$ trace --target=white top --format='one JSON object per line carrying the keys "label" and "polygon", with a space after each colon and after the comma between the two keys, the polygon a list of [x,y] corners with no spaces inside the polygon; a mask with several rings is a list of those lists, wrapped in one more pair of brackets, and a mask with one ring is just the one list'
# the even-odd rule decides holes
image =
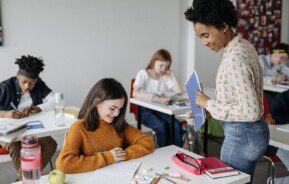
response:
{"label": "white top", "polygon": [[259,55],[259,62],[263,72],[264,82],[264,84],[267,84],[270,80],[271,77],[275,82],[276,75],[279,73],[286,76],[287,77],[289,77],[289,69],[286,65],[285,63],[278,64],[272,65],[271,62],[271,58],[270,60],[271,55],[270,54],[268,55]]}
{"label": "white top", "polygon": [[146,92],[159,94],[162,93],[166,92],[171,91],[175,84],[173,80],[170,76],[166,75],[162,75],[159,79],[152,79],[150,75],[146,70],[142,69],[143,70],[140,70],[136,76],[135,81],[133,86],[136,87],[138,87],[142,90]]}
{"label": "white top", "polygon": [[[43,103],[38,105],[37,106],[43,111],[49,111],[54,109],[54,92],[51,92],[43,99]],[[24,108],[29,107],[31,106],[33,102],[32,101],[32,97],[31,99],[30,93],[23,93],[22,95],[18,106],[18,110],[21,112]]]}
{"label": "white top", "polygon": [[[173,145],[157,149],[151,154],[135,159],[126,162],[140,162],[142,163],[136,173],[136,175],[144,176],[148,175],[153,176],[157,173],[180,173],[186,177],[190,179],[190,181],[184,181],[179,179],[169,178],[179,184],[189,184],[193,183],[200,184],[242,184],[246,183],[250,181],[250,175],[240,172],[240,174],[235,176],[227,177],[216,179],[211,179],[208,175],[204,174],[200,175],[195,175],[183,169],[178,166],[172,161],[171,157],[177,153],[177,151],[181,151],[191,156],[196,158],[200,158],[201,156],[188,151]],[[66,183],[81,184],[88,183],[89,177],[92,175],[94,171],[87,172],[76,174],[66,174]],[[41,177],[41,184],[49,184],[48,175],[46,175]],[[159,184],[168,184],[171,183],[163,179],[159,180]],[[148,168],[152,168],[152,171],[149,172],[144,174],[143,170]],[[21,181],[18,182],[13,184],[21,184]],[[96,179],[93,183],[98,183]],[[165,170],[166,167],[169,167],[169,169]],[[115,181],[114,183],[120,183]]]}
{"label": "white top", "polygon": [[237,35],[234,39],[230,41],[224,50],[221,63],[217,73],[216,82],[216,99],[209,100],[207,103],[207,109],[211,114],[213,118],[224,121],[245,122],[254,122],[260,119],[263,114],[263,79],[261,69],[258,60],[258,55],[253,45],[239,35]]}

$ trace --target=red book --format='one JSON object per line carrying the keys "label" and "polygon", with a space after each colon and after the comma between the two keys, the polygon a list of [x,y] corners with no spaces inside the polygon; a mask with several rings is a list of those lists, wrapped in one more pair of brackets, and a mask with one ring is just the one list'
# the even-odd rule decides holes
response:
{"label": "red book", "polygon": [[216,157],[208,157],[206,158],[201,158],[199,159],[203,164],[205,169],[205,173],[209,175],[211,177],[215,179],[215,178],[219,178],[224,177],[237,175],[239,174],[238,170],[235,169],[229,166],[222,161]]}

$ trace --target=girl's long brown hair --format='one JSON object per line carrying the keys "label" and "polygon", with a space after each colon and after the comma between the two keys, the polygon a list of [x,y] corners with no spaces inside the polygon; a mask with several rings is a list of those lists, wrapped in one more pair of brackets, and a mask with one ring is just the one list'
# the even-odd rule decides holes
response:
{"label": "girl's long brown hair", "polygon": [[115,128],[118,133],[122,133],[127,125],[126,121],[125,123],[126,106],[127,108],[128,98],[124,88],[123,87],[119,82],[114,79],[110,78],[105,78],[103,79],[102,79],[93,86],[87,96],[83,104],[78,116],[79,119],[84,119],[86,129],[90,131],[93,131],[97,129],[99,124],[99,115],[97,110],[96,105],[101,103],[105,101],[106,100],[111,100],[124,98],[125,100],[123,107],[120,110],[120,112],[118,116],[114,118],[112,124],[114,124]]}
{"label": "girl's long brown hair", "polygon": [[161,50],[156,51],[151,59],[150,63],[147,65],[146,70],[151,69],[153,69],[155,62],[155,61],[159,60],[160,61],[166,61],[170,62],[170,63],[168,67],[169,70],[172,62],[172,59],[170,54],[167,50],[163,49],[159,49]]}

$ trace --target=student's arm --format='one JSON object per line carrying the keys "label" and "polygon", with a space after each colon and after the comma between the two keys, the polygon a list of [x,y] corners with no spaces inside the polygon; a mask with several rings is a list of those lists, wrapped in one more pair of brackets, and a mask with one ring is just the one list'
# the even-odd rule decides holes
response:
{"label": "student's arm", "polygon": [[145,70],[142,70],[137,73],[133,87],[133,92],[132,96],[135,98],[141,98],[152,99],[152,98],[154,94],[152,93],[147,92],[142,89],[145,89],[146,83],[147,78],[148,76]]}
{"label": "student's arm", "polygon": [[259,55],[259,64],[261,68],[263,73],[263,77],[272,77],[274,78],[277,72],[276,70],[276,66],[275,66],[272,64],[271,63],[270,55]]}
{"label": "student's arm", "polygon": [[81,153],[82,137],[81,131],[79,127],[79,123],[77,122],[73,124],[69,130],[65,139],[65,143],[56,161],[56,168],[57,168],[68,174],[78,173],[92,171],[110,164],[115,163],[113,155],[109,151],[101,154],[97,154],[89,156],[86,156]]}
{"label": "student's arm", "polygon": [[5,85],[1,84],[0,85],[0,118],[11,118],[18,119],[22,117],[22,114],[19,112],[14,110],[10,110],[4,109],[4,98],[7,94],[7,89]]}
{"label": "student's arm", "polygon": [[269,108],[269,112],[274,120],[275,120],[276,124],[288,124],[289,122],[289,114],[288,110],[289,98],[289,91],[287,91],[280,94],[273,99],[271,103]]}
{"label": "student's arm", "polygon": [[136,128],[130,125],[128,125],[125,130],[124,137],[124,144],[126,155],[126,160],[128,160],[138,158],[153,152],[154,150],[154,145],[153,138],[150,136],[142,132]]}
{"label": "student's arm", "polygon": [[289,77],[289,67],[287,67],[284,63],[282,64],[281,65],[281,69],[280,73],[286,76],[287,77]]}
{"label": "student's arm", "polygon": [[[170,78],[167,82],[167,84],[172,91],[178,94],[182,94],[183,92],[182,88],[179,81],[173,71],[167,71]],[[170,87],[171,86],[173,87]]]}
{"label": "student's arm", "polygon": [[43,99],[43,103],[38,105],[37,106],[43,111],[49,111],[54,109],[55,99],[55,95],[53,91],[52,91]]}
{"label": "student's arm", "polygon": [[141,89],[141,88],[137,86],[133,87],[133,97],[135,98],[139,98],[152,99],[153,95],[155,94],[147,92],[146,92],[142,90]]}
{"label": "student's arm", "polygon": [[39,88],[41,91],[41,96],[43,100],[43,102],[42,104],[38,104],[37,107],[38,107],[42,110],[40,111],[49,111],[54,109],[54,93],[45,83],[40,77],[37,82],[39,86]]}

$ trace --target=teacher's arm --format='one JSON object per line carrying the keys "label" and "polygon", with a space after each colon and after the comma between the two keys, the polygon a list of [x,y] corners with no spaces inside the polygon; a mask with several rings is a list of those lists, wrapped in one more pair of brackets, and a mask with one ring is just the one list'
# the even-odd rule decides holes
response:
{"label": "teacher's arm", "polygon": [[227,67],[226,74],[229,82],[229,86],[225,90],[224,96],[228,95],[231,99],[231,102],[228,102],[216,99],[217,100],[208,100],[206,109],[210,112],[213,118],[221,120],[228,120],[232,121],[236,120],[249,121],[257,121],[263,108],[259,105],[262,98],[262,91],[259,91],[258,95],[256,89],[261,87],[255,85],[262,85],[260,81],[254,81],[254,72],[258,71],[257,65],[255,66],[250,66],[240,59],[236,57],[230,62],[228,62]]}

